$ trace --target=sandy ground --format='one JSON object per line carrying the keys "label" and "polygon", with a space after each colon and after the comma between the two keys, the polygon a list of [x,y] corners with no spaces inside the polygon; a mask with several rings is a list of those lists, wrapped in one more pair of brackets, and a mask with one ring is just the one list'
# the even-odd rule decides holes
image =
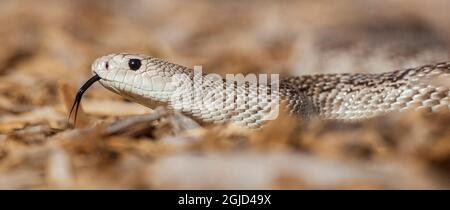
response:
{"label": "sandy ground", "polygon": [[[410,112],[393,114],[357,123],[347,123],[316,120],[306,122],[283,115],[258,132],[230,125],[204,126],[194,129],[187,129],[180,125],[182,117],[167,110],[152,110],[130,102],[98,85],[94,85],[84,97],[77,127],[69,125],[67,107],[71,105],[76,89],[90,77],[90,64],[96,57],[113,52],[124,52],[148,54],[188,66],[202,65],[207,72],[220,73],[280,73],[286,75],[351,72],[381,72],[450,60],[450,20],[448,16],[449,1],[393,0],[289,1],[239,0],[217,1],[184,0],[137,1],[1,0],[0,8],[0,188],[15,189],[87,189],[107,188],[190,189],[393,189],[450,188],[450,112],[432,114]],[[123,126],[127,120],[136,120],[136,116],[147,116],[144,121]]]}

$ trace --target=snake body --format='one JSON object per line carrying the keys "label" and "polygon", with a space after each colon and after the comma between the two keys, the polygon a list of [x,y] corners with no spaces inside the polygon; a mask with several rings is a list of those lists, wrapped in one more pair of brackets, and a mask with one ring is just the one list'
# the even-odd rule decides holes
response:
{"label": "snake body", "polygon": [[[411,109],[418,109],[430,111],[437,111],[443,109],[450,109],[450,94],[448,85],[439,85],[433,81],[441,78],[448,79],[450,72],[450,62],[446,62],[377,74],[325,74],[289,77],[281,78],[277,84],[252,85],[246,82],[240,84],[219,79],[211,79],[206,75],[200,75],[201,82],[197,82],[195,73],[192,69],[157,58],[141,55],[120,53],[108,55],[96,59],[92,66],[92,72],[106,88],[140,104],[153,108],[159,105],[164,105],[176,109],[201,121],[214,123],[233,122],[249,127],[259,127],[270,119],[267,117],[277,103],[285,103],[292,113],[303,118],[319,117],[324,119],[355,120],[368,118],[395,111],[401,111]],[[174,95],[185,97],[180,103],[173,104]],[[191,85],[202,91],[201,97],[192,90]],[[258,97],[263,93],[280,97]],[[218,108],[213,106],[221,103],[224,105]],[[232,88],[226,89],[228,83]]]}

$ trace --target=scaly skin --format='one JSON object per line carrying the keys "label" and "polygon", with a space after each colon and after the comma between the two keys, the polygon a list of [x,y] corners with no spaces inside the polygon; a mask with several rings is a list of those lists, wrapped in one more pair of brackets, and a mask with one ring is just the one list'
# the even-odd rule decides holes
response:
{"label": "scaly skin", "polygon": [[[205,75],[197,75],[189,68],[148,56],[131,54],[111,54],[97,59],[92,65],[92,72],[100,77],[100,83],[106,88],[131,100],[152,108],[161,105],[180,110],[196,119],[208,122],[221,123],[231,121],[249,127],[259,127],[267,121],[276,116],[277,105],[283,101],[287,104],[292,113],[304,118],[319,117],[327,119],[354,120],[363,119],[395,111],[401,111],[409,109],[420,109],[430,111],[437,111],[441,109],[450,109],[450,97],[449,86],[436,86],[433,80],[443,78],[449,81],[450,69],[450,62],[446,62],[409,69],[400,70],[378,74],[326,74],[306,76],[288,77],[281,79],[278,84],[273,84],[253,86],[247,82],[231,85],[232,89],[226,89],[228,83],[222,79],[211,79]],[[142,65],[136,70],[130,69],[129,59],[139,59]],[[172,99],[175,95],[184,97],[184,101],[180,104],[174,103]],[[279,100],[275,97],[258,98],[263,93],[267,93],[271,96],[279,96]],[[197,94],[194,90],[201,90],[203,95]],[[211,108],[215,105],[225,105]]]}

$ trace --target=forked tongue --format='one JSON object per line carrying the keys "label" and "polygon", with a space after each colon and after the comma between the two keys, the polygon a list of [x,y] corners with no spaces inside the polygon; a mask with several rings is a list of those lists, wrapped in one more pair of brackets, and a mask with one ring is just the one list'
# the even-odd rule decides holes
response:
{"label": "forked tongue", "polygon": [[80,103],[81,103],[81,100],[84,93],[90,86],[99,80],[100,80],[100,77],[96,74],[92,77],[81,86],[78,91],[71,109],[69,115],[69,121],[72,114],[72,113],[74,109],[75,108],[73,125],[74,124],[75,125],[76,123],[77,115]]}

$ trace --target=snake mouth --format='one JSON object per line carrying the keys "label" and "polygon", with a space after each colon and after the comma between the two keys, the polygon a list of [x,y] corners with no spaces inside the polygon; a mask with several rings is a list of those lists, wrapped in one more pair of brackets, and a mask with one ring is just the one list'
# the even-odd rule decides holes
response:
{"label": "snake mouth", "polygon": [[74,111],[74,107],[75,108],[73,125],[74,124],[75,126],[78,111],[81,100],[84,93],[90,86],[101,79],[96,73],[93,77],[92,77],[82,85],[79,89],[77,93],[73,104],[69,114],[69,121],[72,114],[72,112]]}

